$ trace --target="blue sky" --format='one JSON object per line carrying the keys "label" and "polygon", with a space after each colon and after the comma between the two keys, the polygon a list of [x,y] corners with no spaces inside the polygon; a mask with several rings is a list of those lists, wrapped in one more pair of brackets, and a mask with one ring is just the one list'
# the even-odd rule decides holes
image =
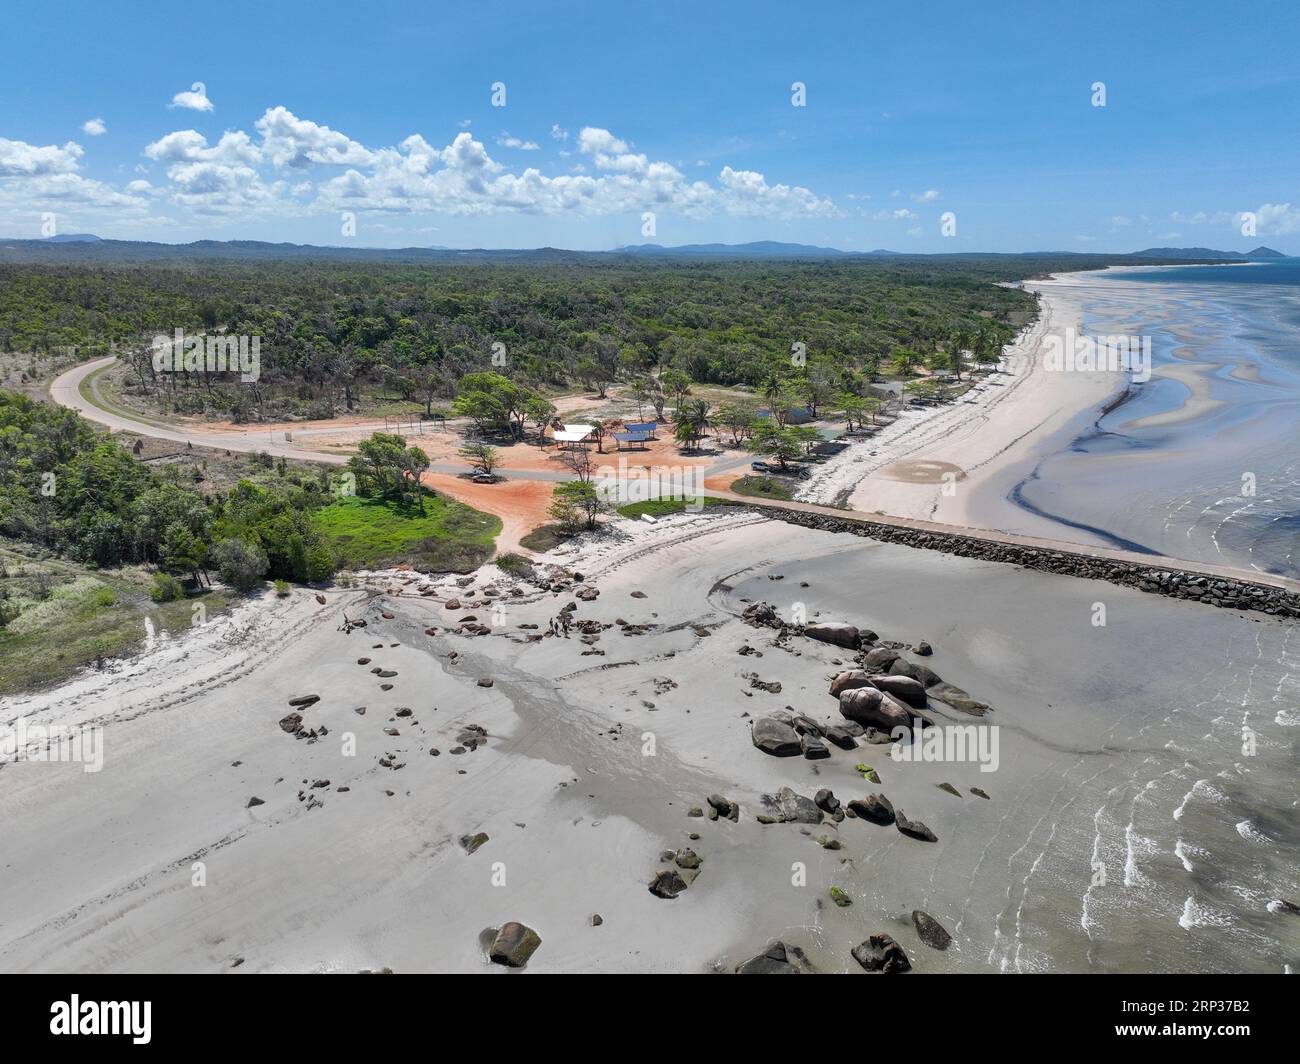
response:
{"label": "blue sky", "polygon": [[[0,236],[38,237],[50,215],[59,232],[178,242],[202,238],[393,246],[612,248],[624,244],[779,239],[861,250],[883,247],[905,251],[1132,250],[1161,243],[1246,249],[1262,242],[1300,254],[1300,4],[1255,2],[927,3],[610,2],[347,3],[319,0],[310,4],[43,4],[5,12],[7,52],[0,66]],[[792,106],[792,83],[806,85],[806,106]],[[505,83],[505,107],[492,106],[492,85]],[[1242,235],[1243,211],[1254,215],[1257,235]],[[1105,107],[1093,106],[1095,82],[1105,83]]]}

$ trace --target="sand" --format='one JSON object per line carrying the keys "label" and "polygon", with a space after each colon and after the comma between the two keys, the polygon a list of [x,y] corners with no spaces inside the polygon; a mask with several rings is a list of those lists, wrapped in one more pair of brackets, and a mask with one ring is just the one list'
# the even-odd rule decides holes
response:
{"label": "sand", "polygon": [[977,375],[977,384],[962,400],[949,405],[905,411],[899,421],[828,462],[797,496],[803,500],[827,503],[846,496],[850,509],[904,517],[928,519],[961,526],[1006,530],[1022,518],[996,480],[1001,472],[1033,455],[1083,411],[1098,407],[1123,386],[1122,376],[1113,373],[1051,371],[1044,364],[1047,337],[1063,337],[1067,328],[1082,331],[1077,280],[1066,274],[1024,285],[1041,296],[1041,316],[1007,348],[999,373]]}
{"label": "sand", "polygon": [[[1117,588],[801,529],[753,515],[704,513],[647,524],[620,522],[608,536],[552,554],[600,590],[575,616],[611,625],[592,646],[573,635],[528,642],[574,595],[533,589],[492,605],[459,581],[407,573],[366,574],[368,588],[261,598],[187,636],[43,695],[0,703],[0,720],[95,722],[105,726],[104,771],[26,762],[0,768],[0,802],[6,810],[5,878],[0,883],[0,968],[21,971],[491,971],[478,939],[485,928],[520,919],[543,937],[530,971],[728,971],[776,936],[805,948],[820,970],[856,971],[848,949],[882,929],[901,941],[919,971],[1076,970],[1277,970],[1295,951],[1260,898],[1297,887],[1281,805],[1254,810],[1237,781],[1236,721],[1194,691],[1237,691],[1263,744],[1249,791],[1288,786],[1285,725],[1270,720],[1269,698],[1284,690],[1285,627]],[[934,670],[994,704],[1003,744],[996,773],[971,764],[894,764],[878,746],[837,752],[828,761],[768,758],[749,743],[750,716],[788,705],[829,721],[836,713],[825,687],[848,653],[800,638],[784,649],[737,617],[746,599],[763,597],[788,615],[799,601],[812,619],[848,619],[904,641],[931,640]],[[857,820],[814,827],[758,824],[764,795],[786,784],[807,795],[829,786],[844,800],[881,790],[940,836],[932,845]],[[704,857],[700,878],[672,902],[647,892],[662,850],[684,846]],[[914,907],[933,913],[957,940],[945,954],[921,945],[907,917]],[[320,693],[303,722],[326,732],[315,742],[293,738],[277,725],[298,693]],[[738,823],[687,817],[716,790],[742,805]],[[470,613],[493,628],[488,636],[449,635],[443,627]],[[474,752],[451,753],[465,724],[484,727],[488,742]],[[1112,869],[1112,891],[1089,890],[1094,850]],[[1099,597],[1116,621],[1099,631],[1087,621]],[[861,760],[879,769],[883,785],[866,784],[852,769]],[[490,566],[465,585],[514,584]],[[480,831],[490,840],[470,855],[457,840]],[[832,884],[854,897],[848,910],[828,903]],[[336,630],[344,614],[370,623],[348,634]],[[749,675],[783,684],[777,695],[750,685]],[[617,619],[659,627],[623,636]],[[843,849],[822,849],[819,836],[840,838]],[[1195,872],[1173,856],[1181,841]],[[1263,842],[1232,829],[1244,821]]]}

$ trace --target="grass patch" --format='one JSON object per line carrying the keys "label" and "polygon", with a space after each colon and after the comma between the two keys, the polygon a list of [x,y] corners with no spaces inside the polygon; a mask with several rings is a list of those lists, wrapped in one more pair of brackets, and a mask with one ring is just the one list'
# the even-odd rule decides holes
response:
{"label": "grass patch", "polygon": [[731,490],[738,494],[768,499],[781,500],[790,500],[793,496],[793,488],[789,485],[771,477],[759,475],[747,475],[738,479],[731,484]]}
{"label": "grass patch", "polygon": [[420,571],[443,572],[468,572],[485,563],[493,553],[495,539],[502,527],[498,518],[442,496],[425,497],[424,514],[418,506],[400,506],[391,500],[356,497],[344,498],[314,512],[311,519],[330,539],[335,550],[349,567],[380,568],[396,564],[408,564]]}
{"label": "grass patch", "polygon": [[702,496],[703,507],[700,506],[700,500],[690,500],[654,499],[625,505],[617,509],[617,513],[625,518],[638,519],[645,513],[657,518],[688,511],[696,512],[702,508],[741,505],[732,500],[722,499],[709,496]]}
{"label": "grass patch", "polygon": [[152,623],[155,632],[181,636],[192,624],[194,603],[202,601],[209,619],[227,605],[232,595],[224,591],[203,592],[164,605],[150,601],[151,572],[137,566],[108,571],[87,569],[61,559],[43,557],[26,546],[0,542],[0,589],[17,614],[0,633],[0,695],[44,689],[60,684],[78,670],[99,660],[125,656],[142,649],[146,638],[146,619]]}

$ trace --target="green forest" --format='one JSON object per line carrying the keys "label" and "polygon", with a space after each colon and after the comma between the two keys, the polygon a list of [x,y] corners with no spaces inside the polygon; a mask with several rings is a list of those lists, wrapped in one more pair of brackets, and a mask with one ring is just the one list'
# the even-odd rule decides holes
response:
{"label": "green forest", "polygon": [[[999,350],[1034,311],[1033,296],[998,283],[1081,264],[1020,257],[1012,259],[767,262],[643,262],[616,260],[448,265],[282,261],[247,263],[225,260],[99,265],[0,265],[0,351],[27,352],[74,349],[86,358],[115,352],[129,365],[124,387],[161,412],[255,421],[286,417],[326,417],[357,409],[378,395],[403,400],[431,415],[450,407],[466,374],[495,370],[540,396],[583,387],[599,392],[616,382],[653,389],[663,371],[673,370],[700,384],[760,386],[774,374],[789,374],[796,344],[802,360],[796,378],[825,380],[831,392],[864,391],[866,382],[900,358],[920,363],[960,336],[967,345]],[[178,329],[194,334],[260,337],[260,379],[250,383],[205,371],[156,373],[149,339]]]}

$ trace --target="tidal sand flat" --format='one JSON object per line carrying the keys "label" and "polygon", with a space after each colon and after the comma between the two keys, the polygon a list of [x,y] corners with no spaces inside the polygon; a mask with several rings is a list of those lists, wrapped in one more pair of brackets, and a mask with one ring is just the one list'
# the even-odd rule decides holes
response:
{"label": "tidal sand flat", "polygon": [[[41,696],[5,701],[0,719],[103,726],[103,771],[72,764],[14,763],[0,768],[0,798],[7,815],[0,957],[9,971],[490,971],[483,932],[517,920],[542,939],[527,965],[534,971],[731,971],[779,938],[820,971],[861,971],[851,949],[883,931],[901,945],[915,971],[1281,971],[1300,954],[1300,920],[1274,903],[1297,897],[1296,664],[1294,625],[1113,587],[804,529],[745,513],[675,517],[652,528],[619,521],[610,536],[548,556],[533,579],[489,567],[457,580],[397,572],[366,575],[363,588],[255,601],[180,640]],[[828,757],[770,757],[751,742],[755,719],[798,712],[823,727],[844,723],[830,681],[866,654],[744,618],[765,601],[783,622],[848,622],[993,708],[976,717],[931,698],[923,711],[937,725],[996,727],[996,760],[896,760],[916,743],[825,745]],[[841,805],[879,793],[937,837],[932,843],[862,818],[809,812],[782,788],[811,800],[827,788]],[[911,913],[926,912],[953,937],[942,952],[921,942]],[[686,887],[670,899],[648,889],[661,871],[677,874]]]}

